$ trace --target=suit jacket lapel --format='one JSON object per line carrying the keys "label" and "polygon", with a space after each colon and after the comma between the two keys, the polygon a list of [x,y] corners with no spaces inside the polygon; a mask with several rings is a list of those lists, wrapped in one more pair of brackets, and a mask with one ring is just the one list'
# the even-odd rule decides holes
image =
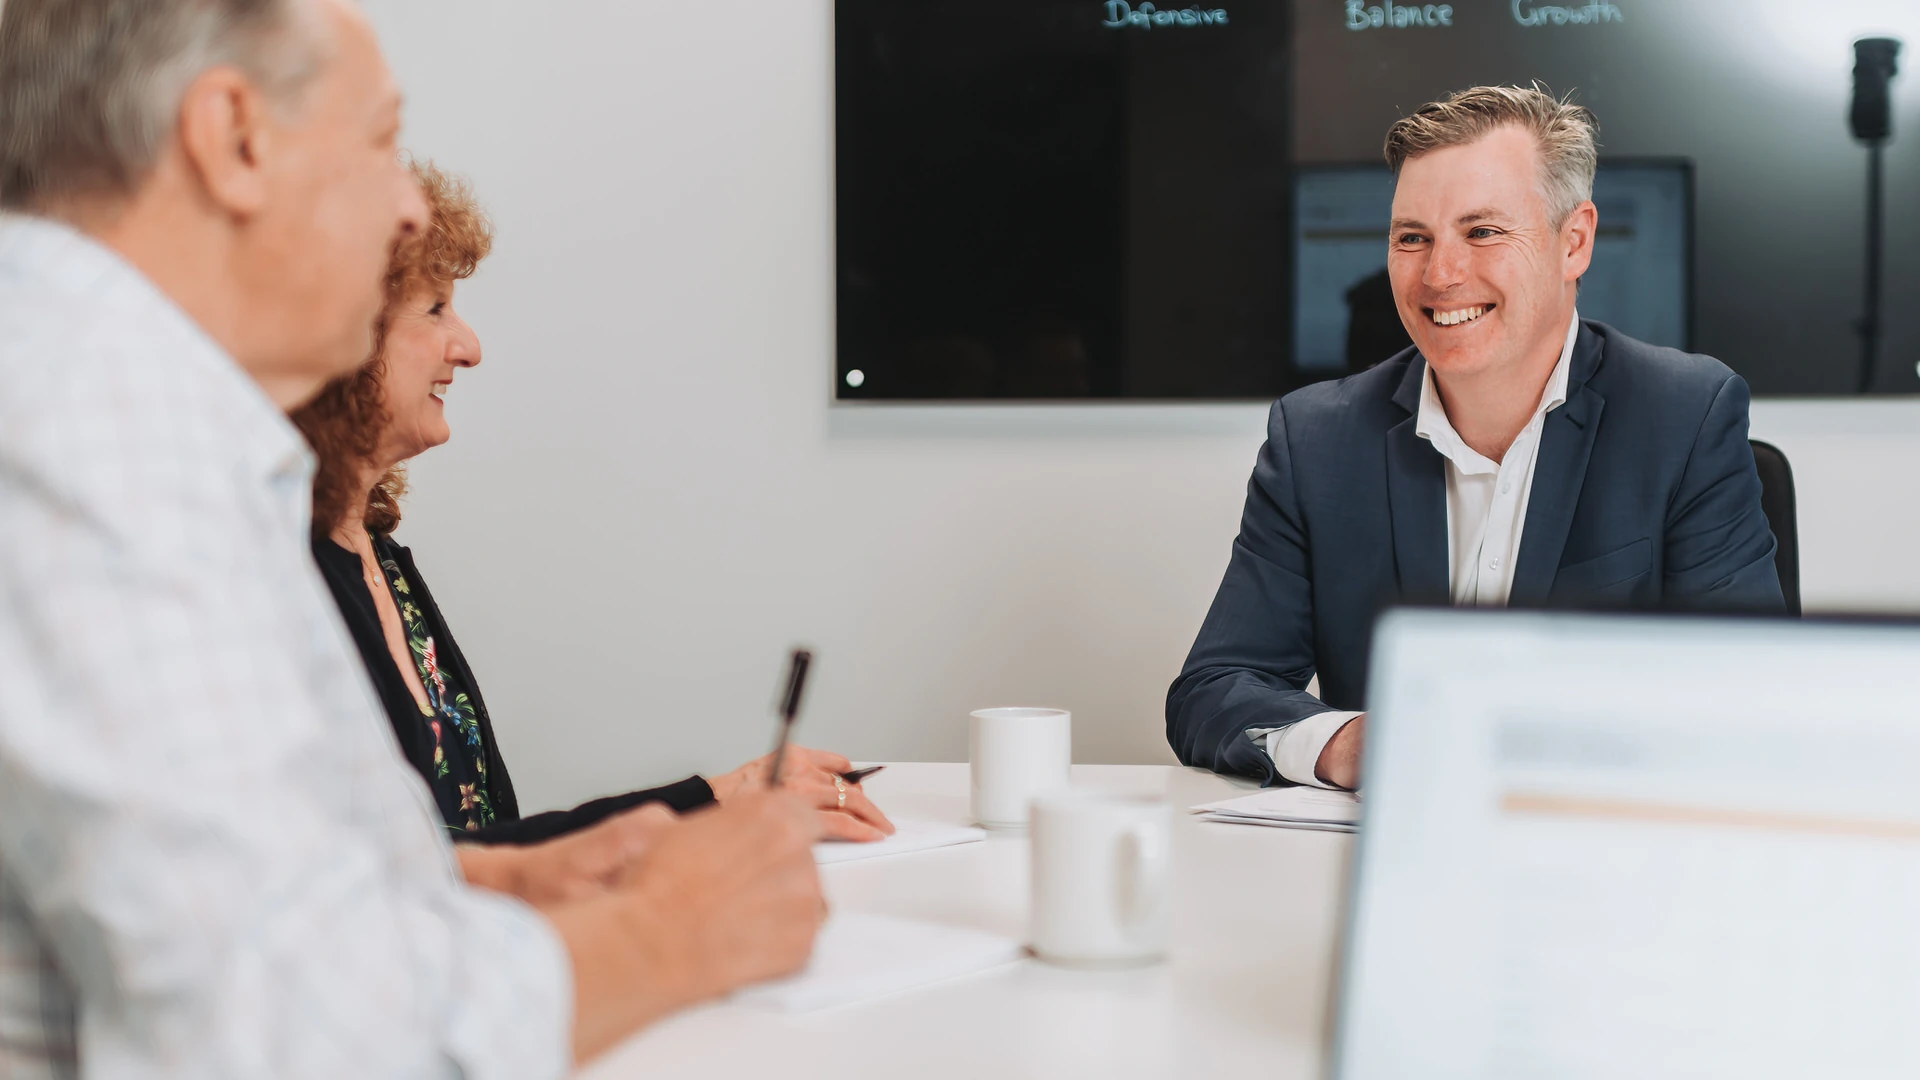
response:
{"label": "suit jacket lapel", "polygon": [[1388,430],[1386,452],[1389,504],[1401,601],[1417,603],[1446,603],[1450,599],[1444,457],[1416,433],[1418,410],[1426,363],[1416,353],[1393,400],[1409,414],[1404,421]]}
{"label": "suit jacket lapel", "polygon": [[1560,564],[1584,482],[1605,399],[1588,384],[1603,358],[1600,337],[1583,325],[1571,356],[1567,401],[1545,417],[1509,605],[1517,607],[1539,606],[1545,603]]}

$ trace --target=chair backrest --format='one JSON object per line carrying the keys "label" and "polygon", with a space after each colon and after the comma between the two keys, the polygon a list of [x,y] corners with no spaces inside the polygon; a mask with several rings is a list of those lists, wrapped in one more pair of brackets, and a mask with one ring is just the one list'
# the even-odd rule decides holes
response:
{"label": "chair backrest", "polygon": [[1765,442],[1755,440],[1750,443],[1762,489],[1762,507],[1778,545],[1775,559],[1777,572],[1789,613],[1797,618],[1801,613],[1798,562],[1797,515],[1793,475],[1788,460],[1778,448]]}

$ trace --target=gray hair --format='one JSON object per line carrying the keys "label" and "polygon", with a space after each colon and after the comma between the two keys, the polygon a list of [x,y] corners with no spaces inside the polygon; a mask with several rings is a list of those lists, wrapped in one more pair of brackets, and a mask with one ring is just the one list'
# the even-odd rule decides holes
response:
{"label": "gray hair", "polygon": [[324,36],[308,27],[314,20],[310,0],[0,0],[0,209],[43,209],[76,199],[130,195],[146,179],[176,125],[182,97],[193,80],[212,67],[231,65],[248,74],[277,105],[293,101],[325,62]]}
{"label": "gray hair", "polygon": [[1501,127],[1516,126],[1535,136],[1541,161],[1540,187],[1550,222],[1558,228],[1580,203],[1590,200],[1597,161],[1598,124],[1591,111],[1564,98],[1556,98],[1537,84],[1529,89],[1512,86],[1478,86],[1457,92],[1445,99],[1424,105],[1390,127],[1383,153],[1396,176],[1406,160],[1443,148],[1471,143]]}

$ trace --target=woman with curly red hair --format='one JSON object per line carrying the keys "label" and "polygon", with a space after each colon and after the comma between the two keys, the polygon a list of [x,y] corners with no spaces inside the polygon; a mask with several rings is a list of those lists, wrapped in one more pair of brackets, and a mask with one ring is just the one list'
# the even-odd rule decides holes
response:
{"label": "woman with curly red hair", "polygon": [[[602,799],[568,810],[522,817],[479,687],[407,547],[395,543],[406,461],[451,438],[442,396],[460,371],[481,363],[481,343],[452,306],[455,284],[471,276],[491,249],[491,226],[466,185],[426,163],[413,166],[431,209],[428,229],[395,252],[387,276],[387,303],[378,323],[374,358],[359,371],[336,382],[292,417],[319,457],[314,487],[313,551],[384,704],[403,754],[427,782],[446,825],[464,842],[526,845],[577,832],[633,807],[657,802],[682,811],[729,798],[750,783],[763,783],[769,760],[759,759],[710,781],[696,776],[669,786]],[[893,827],[857,786],[840,779],[850,763],[838,755],[790,747],[782,786],[811,795],[824,816],[827,836],[855,840],[879,839]]]}

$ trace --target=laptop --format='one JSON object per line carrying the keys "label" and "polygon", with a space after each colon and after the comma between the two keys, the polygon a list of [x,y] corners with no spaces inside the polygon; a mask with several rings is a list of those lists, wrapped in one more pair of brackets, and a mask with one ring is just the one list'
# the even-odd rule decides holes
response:
{"label": "laptop", "polygon": [[1920,1077],[1920,625],[1420,610],[1389,614],[1377,634],[1370,689],[1366,819],[1358,846],[1334,1037],[1334,1075],[1343,1080],[1848,1077]]}

